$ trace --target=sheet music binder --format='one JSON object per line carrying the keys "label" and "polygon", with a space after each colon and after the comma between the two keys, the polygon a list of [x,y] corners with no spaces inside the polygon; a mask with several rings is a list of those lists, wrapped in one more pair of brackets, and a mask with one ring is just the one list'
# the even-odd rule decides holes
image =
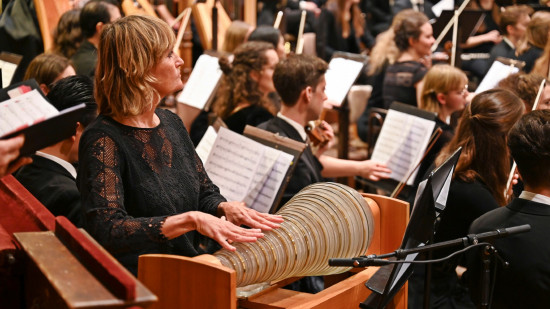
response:
{"label": "sheet music binder", "polygon": [[[76,130],[76,124],[84,112],[85,108],[85,104],[81,104],[61,111],[56,115],[39,122],[0,137],[0,139],[8,139],[24,133],[25,139],[24,144],[20,150],[20,156],[28,156],[39,150],[68,138],[75,134]],[[10,99],[8,93],[9,91],[22,86],[27,86],[34,90],[36,90],[46,99],[35,80],[27,80],[0,90],[0,103]]]}
{"label": "sheet music binder", "polygon": [[493,88],[497,86],[500,81],[504,79],[511,74],[519,72],[525,65],[525,61],[516,60],[508,58],[502,57],[497,57],[489,69],[484,77],[479,84],[475,92],[476,94]]}
{"label": "sheet music binder", "polygon": [[244,129],[244,135],[249,138],[264,145],[280,150],[293,156],[294,158],[290,167],[287,171],[283,182],[277,193],[271,209],[270,209],[269,213],[275,213],[281,205],[279,204],[283,196],[283,194],[294,171],[296,165],[307,145],[283,136],[248,125]]}

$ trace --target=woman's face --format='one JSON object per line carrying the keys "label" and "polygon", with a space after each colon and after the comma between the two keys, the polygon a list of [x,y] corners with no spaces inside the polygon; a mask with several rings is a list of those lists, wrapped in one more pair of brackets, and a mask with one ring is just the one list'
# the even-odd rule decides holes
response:
{"label": "woman's face", "polygon": [[468,85],[464,84],[462,87],[457,90],[449,91],[445,94],[445,101],[444,105],[447,111],[447,112],[451,113],[462,110],[464,109],[468,101],[467,99],[469,94],[468,89]]}
{"label": "woman's face", "polygon": [[[537,106],[537,110],[550,109],[550,86],[546,85],[548,86],[545,86],[540,98],[539,102]],[[526,110],[525,113],[530,112]]]}
{"label": "woman's face", "polygon": [[183,60],[178,56],[170,49],[163,57],[159,63],[152,69],[152,75],[156,78],[156,82],[152,85],[158,92],[162,98],[183,88],[183,84],[181,78],[181,73],[179,67],[183,64]]}
{"label": "woman's face", "polygon": [[277,54],[280,60],[281,59],[285,59],[286,57],[285,46],[285,42],[283,36],[279,36],[279,39],[277,47]]}
{"label": "woman's face", "polygon": [[270,49],[265,52],[265,56],[267,59],[267,63],[263,66],[261,71],[259,72],[257,80],[253,77],[257,81],[258,85],[258,89],[265,95],[272,92],[276,92],[273,82],[273,74],[275,67],[279,60],[276,50]]}
{"label": "woman's face", "polygon": [[433,36],[433,31],[432,27],[430,23],[424,23],[420,28],[421,32],[418,38],[411,39],[411,48],[417,53],[419,57],[423,57],[431,55],[431,48],[436,39]]}

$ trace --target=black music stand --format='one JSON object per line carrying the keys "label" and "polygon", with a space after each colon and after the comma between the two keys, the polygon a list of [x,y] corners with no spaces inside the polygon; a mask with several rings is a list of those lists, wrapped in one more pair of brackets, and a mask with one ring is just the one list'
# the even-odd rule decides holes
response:
{"label": "black music stand", "polygon": [[[482,24],[486,14],[479,10],[465,9],[460,13],[458,22],[459,28],[458,30],[457,45],[464,44],[470,36],[474,35]],[[439,18],[432,24],[434,37],[438,38],[448,23],[452,22],[455,12],[454,10],[443,10]],[[447,42],[452,42],[452,31],[448,31],[440,42],[444,44]],[[460,67],[460,63],[458,62],[460,59],[459,52],[457,52],[455,58],[456,67]]]}
{"label": "black music stand", "polygon": [[[434,226],[437,218],[445,208],[447,196],[455,166],[459,158],[462,149],[458,148],[440,167],[430,173],[428,179],[422,182],[419,187],[409,223],[406,229],[400,249],[407,249],[416,248],[433,242]],[[374,292],[360,305],[361,308],[384,308],[406,282],[412,273],[412,269],[411,264],[393,264],[382,267],[365,285]],[[419,253],[407,255],[404,260],[415,260]],[[425,291],[429,294],[429,289]]]}

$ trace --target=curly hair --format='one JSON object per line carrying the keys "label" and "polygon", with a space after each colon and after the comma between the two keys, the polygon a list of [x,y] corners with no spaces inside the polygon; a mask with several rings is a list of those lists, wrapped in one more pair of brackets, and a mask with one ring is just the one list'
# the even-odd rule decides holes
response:
{"label": "curly hair", "polygon": [[53,34],[53,38],[54,44],[53,51],[62,55],[70,59],[74,55],[84,38],[80,26],[80,9],[73,9],[66,12],[61,16]]}
{"label": "curly hair", "polygon": [[421,36],[421,26],[429,22],[429,21],[425,14],[418,12],[414,11],[409,13],[406,17],[402,19],[398,22],[393,27],[395,35],[394,40],[396,45],[398,49],[402,52],[406,50],[410,47],[409,40],[410,38],[417,39]]}
{"label": "curly hair", "polygon": [[508,90],[500,89],[492,89],[476,95],[469,106],[465,109],[460,119],[455,136],[441,151],[436,160],[438,166],[459,147],[463,149],[455,169],[453,177],[466,182],[472,182],[477,179],[484,182],[495,199],[501,206],[507,202],[504,193],[510,167],[510,158],[506,143],[508,132],[522,115],[524,111],[524,105],[518,97]]}
{"label": "curly hair", "polygon": [[250,75],[251,71],[260,72],[268,60],[266,54],[267,50],[274,50],[273,44],[263,42],[246,42],[235,49],[234,59],[231,63],[228,57],[222,57],[219,61],[220,66],[224,74],[222,80],[216,101],[213,106],[213,110],[215,114],[223,119],[227,118],[234,110],[237,105],[244,102],[247,102],[252,105],[260,105],[269,110],[272,114],[276,114],[275,107],[266,100],[258,88],[258,84]]}
{"label": "curly hair", "polygon": [[536,74],[514,73],[499,82],[498,87],[509,90],[518,96],[523,102],[525,106],[526,111],[531,111],[538,92],[539,87],[544,77]]}
{"label": "curly hair", "polygon": [[107,25],[101,32],[98,53],[98,61],[95,76],[95,95],[100,114],[111,116],[137,116],[152,108],[155,100],[160,99],[159,94],[152,85],[156,82],[151,70],[159,63],[164,55],[173,48],[175,41],[175,36],[171,28],[162,20],[150,16],[132,15],[120,19],[113,23]]}

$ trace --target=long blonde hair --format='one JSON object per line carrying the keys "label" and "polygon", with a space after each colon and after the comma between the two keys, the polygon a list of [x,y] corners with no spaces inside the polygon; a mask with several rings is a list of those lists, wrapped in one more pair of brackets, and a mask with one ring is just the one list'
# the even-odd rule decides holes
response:
{"label": "long blonde hair", "polygon": [[119,117],[139,115],[153,108],[153,104],[156,100],[160,100],[160,95],[153,86],[156,80],[152,73],[152,69],[158,64],[168,51],[172,49],[175,43],[175,36],[171,28],[160,19],[148,16],[132,15],[120,19],[113,23],[107,25],[101,33],[98,51],[98,61],[95,76],[95,95],[100,114]]}

